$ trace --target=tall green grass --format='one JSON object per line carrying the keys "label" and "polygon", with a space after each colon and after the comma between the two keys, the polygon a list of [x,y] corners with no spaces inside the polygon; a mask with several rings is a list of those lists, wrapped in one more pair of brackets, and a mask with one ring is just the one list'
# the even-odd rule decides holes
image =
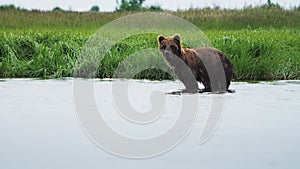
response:
{"label": "tall green grass", "polygon": [[[204,31],[214,46],[222,51],[230,58],[233,63],[236,74],[235,80],[265,80],[288,79],[300,79],[300,10],[284,10],[276,8],[246,8],[242,10],[192,9],[187,11],[167,12],[184,18],[192,22]],[[7,78],[26,77],[49,78],[72,77],[74,73],[74,67],[77,61],[81,51],[89,37],[91,35],[103,25],[115,19],[132,13],[127,12],[119,13],[90,13],[68,12],[51,12],[29,11],[8,10],[0,12],[0,78]],[[113,77],[114,72],[120,63],[128,56],[142,50],[150,48],[157,48],[157,35],[153,34],[144,34],[125,39],[114,46],[101,62],[98,67],[97,76],[101,78]],[[161,79],[167,79],[172,78],[168,74],[156,69],[147,69],[136,75],[135,78]],[[144,58],[149,62],[156,65],[165,64],[160,57],[157,58]],[[132,67],[142,64],[134,61]]]}
{"label": "tall green grass", "polygon": [[85,42],[87,37],[75,34],[54,32],[47,33],[0,33],[0,77],[31,77],[52,78],[63,77],[69,76],[69,77],[73,76],[73,68],[76,62],[76,58],[79,54],[81,49]]}
{"label": "tall green grass", "polygon": [[254,31],[244,30],[242,31],[229,31],[225,32],[221,31],[217,32],[218,31],[209,32],[208,34],[211,38],[215,47],[220,49],[229,56],[235,67],[236,77],[237,80],[264,80],[287,79],[300,79],[300,30],[256,30]]}
{"label": "tall green grass", "polygon": [[[269,8],[259,7],[254,8],[246,8],[238,10],[216,9],[192,9],[185,11],[170,12],[166,11],[164,12],[181,17],[191,22],[203,30],[208,30],[212,29],[217,30],[237,30],[241,29],[276,28],[281,28],[300,29],[300,10],[295,9],[293,10],[285,10],[274,7]],[[93,32],[109,22],[123,16],[132,14],[134,12],[103,12],[97,13],[79,12],[58,11],[54,12],[11,10],[0,10],[0,30],[36,30],[40,32],[42,31],[59,30],[79,30],[82,32]]]}
{"label": "tall green grass", "polygon": [[[236,80],[265,80],[288,79],[300,79],[300,30],[262,30],[223,31],[213,30],[206,32],[214,47],[220,49],[230,58],[233,63],[236,74]],[[89,37],[89,34],[52,32],[44,33],[0,33],[0,77],[30,77],[47,78],[72,77],[74,72],[74,67],[81,50]],[[142,35],[134,36],[124,40],[114,46],[101,62],[97,73],[97,77],[104,78],[111,78],[119,64],[129,55],[148,48],[157,48],[157,34],[144,34]],[[155,69],[142,71],[136,78],[160,79],[167,79],[172,78],[164,72]],[[154,59],[152,64],[165,64],[162,59]],[[138,61],[135,66],[138,66]]]}
{"label": "tall green grass", "polygon": [[203,30],[217,29],[218,30],[228,30],[251,29],[257,29],[261,28],[274,29],[284,28],[299,29],[300,27],[300,10],[284,10],[276,7],[272,7],[268,8],[260,7],[252,8],[250,7],[239,10],[231,9],[232,10],[226,9],[221,10],[217,9],[191,9],[187,11],[180,11],[173,14],[188,20]]}

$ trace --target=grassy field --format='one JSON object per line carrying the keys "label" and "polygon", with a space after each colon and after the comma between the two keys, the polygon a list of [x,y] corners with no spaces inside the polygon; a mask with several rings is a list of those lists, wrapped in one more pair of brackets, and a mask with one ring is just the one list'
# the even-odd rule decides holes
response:
{"label": "grassy field", "polygon": [[[234,65],[236,74],[236,80],[266,80],[289,79],[300,79],[300,10],[284,10],[276,8],[264,9],[266,8],[248,8],[243,10],[221,10],[213,9],[195,10],[172,12],[166,12],[179,16],[188,20],[204,31],[204,32],[210,40],[213,46],[223,51],[232,61]],[[81,50],[91,35],[108,22],[131,13],[127,12],[121,13],[89,13],[67,12],[50,12],[6,10],[8,11],[0,11],[0,78],[23,77],[48,78],[73,77],[74,71],[74,67]],[[129,55],[143,49],[152,48],[157,48],[157,34],[145,34],[126,39],[113,47],[110,52],[101,63],[97,72],[97,77],[103,78],[112,77],[114,71],[120,62]],[[170,75],[158,70],[153,69],[144,71],[137,75],[136,78],[159,79],[169,79]],[[160,59],[153,60],[154,64],[162,64]]]}

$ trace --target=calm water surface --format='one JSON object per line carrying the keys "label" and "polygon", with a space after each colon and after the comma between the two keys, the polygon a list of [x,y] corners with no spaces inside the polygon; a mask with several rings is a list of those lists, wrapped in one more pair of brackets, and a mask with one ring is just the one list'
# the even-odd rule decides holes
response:
{"label": "calm water surface", "polygon": [[[69,168],[76,169],[87,168],[91,169],[96,168],[165,168],[178,169],[187,168],[222,169],[226,168],[235,169],[300,169],[300,81],[288,81],[264,82],[253,84],[236,82],[230,87],[237,91],[233,94],[225,94],[226,99],[224,113],[220,124],[213,137],[205,144],[199,145],[198,140],[209,111],[212,98],[221,96],[213,94],[199,94],[200,107],[196,123],[191,132],[185,140],[171,151],[155,158],[140,160],[125,159],[109,154],[98,147],[88,138],[81,128],[77,118],[73,99],[72,80],[42,80],[20,79],[5,79],[0,81],[0,169],[48,169]],[[103,81],[96,81],[94,90],[96,102],[106,117],[106,121],[115,129],[130,136],[145,137],[156,135],[167,129],[178,116],[176,112],[180,105],[180,96],[172,95],[166,95],[167,103],[166,112],[159,120],[152,124],[146,125],[129,124],[116,113],[111,92],[112,81],[107,80]],[[133,81],[129,91],[129,99],[133,107],[141,111],[147,111],[151,106],[149,99],[151,92],[157,90],[167,93],[182,87],[180,83],[171,81]]]}

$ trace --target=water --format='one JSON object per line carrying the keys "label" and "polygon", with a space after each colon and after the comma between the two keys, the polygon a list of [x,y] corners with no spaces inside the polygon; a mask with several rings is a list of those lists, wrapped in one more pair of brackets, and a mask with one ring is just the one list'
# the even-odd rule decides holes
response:
{"label": "water", "polygon": [[[183,142],[169,152],[157,157],[143,160],[136,160],[117,157],[104,151],[97,146],[88,138],[78,122],[73,99],[72,80],[42,80],[20,79],[6,79],[0,81],[0,168],[10,169],[67,168],[77,169],[86,168],[170,168],[174,169],[189,168],[200,168],[221,169],[225,168],[240,169],[254,168],[259,169],[276,168],[281,169],[285,168],[296,169],[300,167],[300,132],[300,81],[288,81],[266,82],[252,84],[234,82],[231,87],[237,91],[233,94],[218,95],[212,94],[199,94],[200,108],[196,123],[191,132]],[[145,137],[154,136],[166,130],[174,121],[178,117],[177,106],[180,106],[180,96],[172,95],[166,95],[168,105],[164,114],[154,123],[146,125],[133,124],[123,119],[115,113],[111,90],[112,81],[95,81],[95,97],[98,106],[104,113],[106,120],[116,130],[130,136]],[[152,91],[159,90],[165,92],[170,92],[182,87],[181,83],[170,81],[157,82],[143,81],[133,81],[129,90],[129,99],[136,110],[145,111],[151,108],[149,96]],[[213,98],[226,96],[224,113],[220,124],[215,133],[207,143],[199,146],[198,141]]]}

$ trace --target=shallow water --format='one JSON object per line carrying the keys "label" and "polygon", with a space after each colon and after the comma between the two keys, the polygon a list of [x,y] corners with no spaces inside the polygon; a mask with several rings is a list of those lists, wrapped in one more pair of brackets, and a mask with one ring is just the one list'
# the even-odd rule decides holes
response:
{"label": "shallow water", "polygon": [[[97,146],[90,140],[82,129],[77,118],[73,97],[73,80],[42,80],[20,79],[6,79],[0,81],[0,168],[7,169],[34,168],[70,168],[74,169],[91,168],[168,168],[176,169],[187,168],[198,168],[221,169],[225,168],[238,169],[251,169],[283,168],[296,169],[300,168],[300,104],[300,81],[287,81],[263,82],[254,84],[234,82],[231,87],[237,91],[233,94],[227,93],[223,95],[209,94],[199,94],[199,113],[192,131],[182,143],[167,153],[150,159],[138,160],[122,158],[108,153]],[[125,120],[116,113],[115,106],[112,97],[111,88],[113,81],[109,80],[95,82],[94,93],[98,108],[102,110],[106,121],[117,131],[132,137],[149,137],[158,135],[172,125],[178,116],[178,107],[181,103],[181,96],[165,95],[167,105],[164,114],[156,121],[150,124],[144,125],[133,124]],[[145,112],[151,108],[150,98],[151,92],[158,90],[165,93],[175,91],[183,86],[179,83],[171,81],[133,81],[129,89],[129,99],[135,109]],[[223,117],[214,135],[204,144],[197,144],[210,108],[211,109],[212,98],[225,96],[225,105]]]}

